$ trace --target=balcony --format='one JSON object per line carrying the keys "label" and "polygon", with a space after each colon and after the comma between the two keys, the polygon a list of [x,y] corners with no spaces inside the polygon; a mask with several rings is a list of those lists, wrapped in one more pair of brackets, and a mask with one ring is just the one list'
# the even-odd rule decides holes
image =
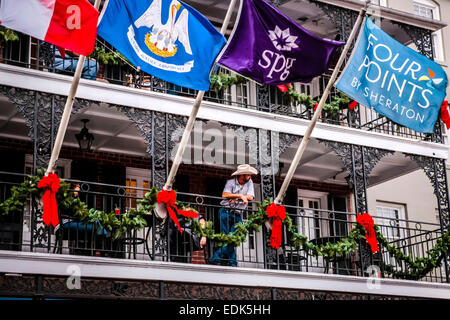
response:
{"label": "balcony", "polygon": [[[198,93],[194,90],[185,88],[168,83],[138,70],[101,39],[97,39],[96,52],[88,60],[83,72],[83,78],[88,79],[87,85],[92,86],[89,81],[95,81],[163,94],[162,99],[165,95],[192,98]],[[261,111],[266,114],[279,115],[302,120],[311,120],[313,113],[313,105],[305,105],[290,101],[290,97],[275,86],[261,86],[252,81],[242,81],[235,85],[217,90],[214,83],[206,94],[204,100],[212,103],[251,110]],[[444,143],[443,133],[445,129],[438,123],[434,134],[423,134],[399,125],[371,110],[359,105],[353,110],[349,109],[348,102],[334,109],[324,110],[320,119],[320,123],[335,126],[339,128],[353,128],[357,130],[418,141],[438,143]],[[31,39],[27,36],[19,34],[19,41],[10,41],[3,45],[1,63],[28,69],[71,76],[74,72],[77,59],[73,57],[60,58],[55,47],[43,42]],[[318,77],[308,84],[297,83],[293,84],[296,92],[308,95],[315,99],[320,98],[332,72],[331,68],[328,73]],[[15,81],[10,69],[4,69],[5,84],[24,87],[25,83],[21,80]],[[328,103],[332,102],[339,94],[335,88],[330,95]],[[227,70],[216,68],[215,74],[231,74]],[[26,89],[34,89],[37,84],[33,84]],[[113,92],[115,86],[108,86]],[[92,58],[97,58],[98,63]],[[28,77],[34,77],[31,73]]]}
{"label": "balcony", "polygon": [[[151,186],[161,187],[167,177],[171,159],[192,106],[196,91],[175,86],[137,70],[114,52],[108,44],[98,38],[96,60],[105,62],[99,55],[107,53],[111,63],[90,63],[95,79],[82,78],[58,163],[58,174],[72,184],[68,194],[75,194],[93,210],[87,222],[71,212],[59,210],[61,227],[55,229],[45,226],[42,221],[41,196],[27,197],[25,209],[14,215],[0,216],[0,295],[39,296],[43,292],[46,297],[82,297],[178,299],[228,298],[235,299],[377,299],[402,297],[415,298],[448,298],[449,257],[443,257],[425,274],[417,275],[410,264],[401,257],[408,254],[414,260],[427,256],[448,228],[448,189],[445,160],[449,152],[439,125],[434,135],[423,135],[399,126],[360,106],[351,111],[344,105],[334,112],[324,111],[288,191],[285,202],[288,214],[298,233],[307,237],[313,248],[297,248],[291,232],[284,223],[281,249],[275,251],[269,246],[270,230],[264,225],[256,232],[250,233],[236,249],[238,267],[210,264],[209,259],[220,245],[209,239],[205,251],[195,250],[195,242],[185,231],[183,237],[172,227],[170,217],[163,220],[150,211],[131,224],[146,224],[136,228],[126,228],[117,234],[96,221],[97,209],[109,213],[112,222],[130,221],[130,216]],[[182,203],[200,212],[216,233],[220,231],[218,217],[223,184],[238,163],[246,162],[256,166],[261,174],[254,178],[256,199],[242,215],[244,223],[256,213],[262,201],[275,195],[312,116],[311,107],[293,104],[275,87],[263,86],[248,81],[217,91],[212,89],[206,94],[178,174],[175,188]],[[3,44],[0,67],[0,204],[9,197],[11,187],[23,182],[26,176],[47,165],[73,72],[61,69],[56,60],[55,49],[44,43],[20,34],[18,40]],[[387,215],[378,212],[368,200],[367,189],[422,168],[432,185],[430,205],[432,210],[417,208],[402,216],[395,216],[395,209]],[[371,212],[387,244],[375,255],[370,254],[364,240],[350,254],[314,255],[325,242],[331,248],[357,231],[356,213]],[[280,1],[289,15],[305,14],[304,23],[322,37],[345,34],[351,22],[339,13],[340,28],[314,6],[320,1]],[[382,9],[390,17],[382,21],[384,29],[404,43],[410,41],[409,27],[419,28],[421,37],[442,27],[441,23],[422,20],[390,10]],[[80,151],[74,135],[80,131],[82,119],[89,119],[89,130],[95,137],[91,152]],[[297,92],[318,97],[329,79],[327,74],[308,84],[293,83]],[[81,271],[83,291],[73,291],[66,288],[67,274]],[[217,25],[224,13],[220,4],[210,10],[208,18]],[[367,281],[380,274],[381,290],[368,288]],[[355,2],[346,0],[334,2],[354,11]],[[406,23],[408,28],[399,27],[396,23]],[[204,5],[204,0],[190,1]],[[72,64],[70,57],[63,63]]]}
{"label": "balcony", "polygon": [[[281,247],[276,251],[270,247],[270,232],[263,223],[258,232],[250,232],[244,241],[236,249],[237,269],[229,265],[228,260],[223,260],[220,266],[212,266],[209,259],[218,248],[218,241],[208,240],[204,249],[198,248],[198,239],[187,221],[180,220],[184,230],[182,237],[169,218],[162,219],[152,212],[141,217],[147,222],[142,228],[124,230],[119,237],[93,220],[81,221],[79,216],[59,207],[60,227],[55,229],[42,225],[42,201],[38,196],[27,197],[24,212],[2,216],[0,246],[3,263],[0,271],[9,274],[18,273],[25,278],[27,273],[55,275],[63,271],[55,266],[61,262],[65,268],[69,266],[82,266],[88,277],[103,277],[143,279],[149,278],[170,281],[174,277],[168,275],[169,270],[180,272],[177,278],[195,276],[195,282],[211,281],[211,274],[221,273],[225,278],[215,279],[216,284],[238,283],[224,276],[237,272],[235,280],[247,285],[254,283],[251,274],[260,279],[270,275],[286,279],[291,278],[298,286],[296,276],[315,281],[329,279],[330,283],[320,285],[331,285],[335,280],[335,291],[357,292],[355,288],[342,289],[360,279],[363,284],[367,276],[379,278],[387,286],[403,285],[414,286],[410,280],[414,280],[420,290],[425,290],[423,294],[430,294],[424,287],[432,288],[437,296],[442,297],[440,283],[447,283],[443,258],[432,270],[415,279],[407,263],[392,255],[380,243],[380,251],[372,256],[370,270],[363,264],[365,240],[353,252],[343,255],[326,256],[316,255],[306,247],[296,248],[285,224],[283,224]],[[299,233],[306,236],[313,245],[335,244],[348,237],[357,224],[354,213],[341,211],[318,209],[310,203],[304,203],[303,207],[286,205],[286,211]],[[442,235],[440,225],[427,222],[396,219],[372,215],[382,234],[392,246],[414,259],[426,257]],[[68,190],[93,209],[115,213],[120,222],[128,211],[139,206],[139,202],[150,189],[133,187],[129,185],[113,185],[75,180],[66,180],[72,185],[80,188]],[[220,227],[218,216],[220,198],[196,194],[178,192],[178,199],[187,207],[196,209],[214,229],[218,234]],[[1,202],[10,195],[11,187],[27,179],[24,175],[1,172]],[[239,213],[244,222],[256,212],[259,203],[255,201],[249,205],[249,209]],[[120,273],[119,267],[131,267],[145,272],[139,276],[133,273]],[[167,273],[156,275],[148,271],[165,269]],[[398,296],[409,296],[404,292]]]}

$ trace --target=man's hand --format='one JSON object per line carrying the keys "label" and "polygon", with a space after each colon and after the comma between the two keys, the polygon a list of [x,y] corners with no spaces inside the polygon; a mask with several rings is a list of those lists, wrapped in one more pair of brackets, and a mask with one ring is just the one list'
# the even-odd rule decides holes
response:
{"label": "man's hand", "polygon": [[[201,236],[200,243],[200,248],[204,248],[206,244],[207,240],[205,236],[203,236],[202,238]],[[199,222],[200,222],[202,229],[205,229],[206,227],[206,220],[202,217]]]}
{"label": "man's hand", "polygon": [[206,244],[207,240],[206,237],[202,237],[200,241],[200,248],[204,248]]}
{"label": "man's hand", "polygon": [[248,203],[248,200],[246,195],[241,195],[240,199],[242,200],[245,205],[249,204]]}

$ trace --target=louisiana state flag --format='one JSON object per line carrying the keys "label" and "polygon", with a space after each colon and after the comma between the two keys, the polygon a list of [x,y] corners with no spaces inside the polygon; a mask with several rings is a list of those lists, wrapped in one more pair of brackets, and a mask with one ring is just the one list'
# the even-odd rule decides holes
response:
{"label": "louisiana state flag", "polygon": [[204,16],[189,6],[176,0],[108,0],[98,28],[98,34],[112,45],[135,65],[144,71],[166,81],[188,88],[204,91],[208,91],[210,84],[210,71],[217,56],[225,45],[226,40]]}

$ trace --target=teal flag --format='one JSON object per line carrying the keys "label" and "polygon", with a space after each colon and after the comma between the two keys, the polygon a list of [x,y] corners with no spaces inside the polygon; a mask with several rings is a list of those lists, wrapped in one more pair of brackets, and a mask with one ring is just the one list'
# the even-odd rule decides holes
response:
{"label": "teal flag", "polygon": [[336,85],[337,89],[341,91],[364,106],[372,108],[377,112],[397,123],[422,133],[433,133],[435,124],[437,120],[441,105],[446,95],[446,89],[448,82],[446,73],[440,65],[397,41],[382,30],[370,19],[366,18],[364,27],[349,62],[343,72]]}

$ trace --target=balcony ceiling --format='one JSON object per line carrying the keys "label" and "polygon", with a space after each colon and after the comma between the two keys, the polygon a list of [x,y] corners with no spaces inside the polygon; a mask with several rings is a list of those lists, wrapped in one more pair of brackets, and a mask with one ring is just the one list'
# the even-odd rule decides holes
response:
{"label": "balcony ceiling", "polygon": [[[150,157],[146,152],[147,146],[137,128],[123,113],[114,108],[94,104],[71,116],[63,145],[64,147],[79,148],[75,134],[80,132],[83,125],[81,119],[89,119],[87,126],[90,133],[94,134],[93,152],[109,152],[144,157]],[[309,144],[300,164],[295,173],[296,178],[312,181],[328,183],[346,184],[346,178],[348,174],[342,162],[336,154],[316,139],[312,139]],[[245,148],[245,154],[238,154],[238,139],[234,139],[234,151],[226,151],[226,128],[215,121],[210,121],[206,123],[198,122],[191,137],[191,143],[196,135],[203,140],[202,146],[193,148],[190,143],[187,148],[190,152],[192,161],[195,155],[201,155],[203,159],[203,164],[206,164],[204,149],[214,141],[211,139],[207,139],[204,133],[208,132],[223,139],[224,148],[223,161],[231,156],[236,160],[238,155],[245,156],[246,162],[250,162],[248,143]],[[0,96],[0,137],[30,141],[29,131],[26,125],[26,121],[13,104],[4,96]],[[382,159],[370,176],[369,185],[374,185],[416,170],[417,166],[414,162],[406,158],[399,152],[393,155]],[[287,148],[281,156],[280,172],[281,178],[285,175],[300,142],[298,141]],[[236,163],[226,165],[214,165],[222,168],[235,169]],[[175,143],[180,140],[183,128],[180,128],[178,138],[174,138]],[[188,151],[184,156],[187,160]]]}
{"label": "balcony ceiling", "polygon": [[[334,39],[339,30],[336,27],[325,13],[319,7],[307,0],[281,0],[278,8],[284,13],[296,22],[308,30],[320,37]],[[447,25],[439,21],[426,19],[415,16],[412,14],[384,7],[372,6],[378,16],[380,14],[384,18],[381,24],[382,29],[402,43],[408,44],[412,41],[405,31],[391,21],[406,23],[436,31]],[[207,17],[219,30],[226,14],[230,1],[216,0],[185,0],[184,2],[193,7]],[[319,0],[321,2],[357,11],[361,6],[363,1],[353,0]],[[238,1],[228,28],[226,35],[229,36],[233,28],[239,7],[239,1]],[[105,1],[106,0],[102,0],[101,9]],[[374,11],[369,10],[369,13],[374,13]],[[95,0],[90,0],[92,4]]]}
{"label": "balcony ceiling", "polygon": [[[338,30],[329,17],[322,9],[307,0],[283,0],[278,8],[285,14],[300,25],[316,35],[323,38],[335,39]],[[384,18],[381,22],[381,28],[401,43],[408,44],[412,42],[410,36],[392,21],[416,25],[436,31],[446,25],[438,21],[424,19],[411,14],[387,8],[374,6],[372,10],[368,10],[370,14],[380,15]],[[187,0],[186,3],[190,5],[204,15],[219,29],[226,14],[230,1],[214,0]],[[358,10],[362,4],[362,1],[352,0],[341,0],[339,1],[320,1],[354,10]],[[226,35],[230,34],[233,28],[239,7],[237,3]]]}

